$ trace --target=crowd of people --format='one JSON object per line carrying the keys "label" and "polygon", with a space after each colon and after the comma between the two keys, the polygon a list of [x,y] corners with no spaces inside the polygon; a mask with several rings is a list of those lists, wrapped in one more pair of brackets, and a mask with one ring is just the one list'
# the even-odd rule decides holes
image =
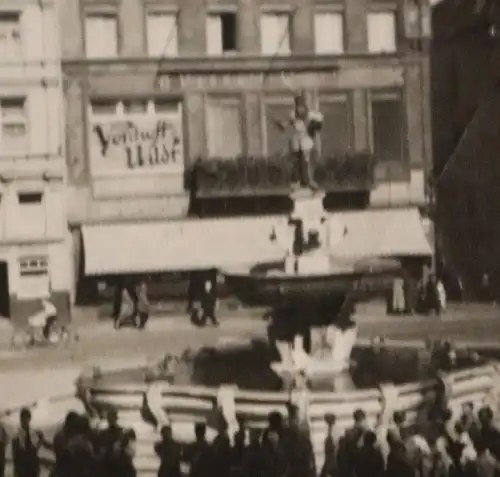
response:
{"label": "crowd of people", "polygon": [[[500,431],[494,426],[494,414],[490,407],[483,407],[476,413],[472,403],[464,403],[459,419],[453,419],[450,410],[441,402],[437,402],[426,411],[428,426],[417,430],[407,425],[405,412],[395,412],[389,425],[370,428],[364,411],[358,408],[353,415],[354,424],[343,433],[336,430],[336,416],[332,412],[324,416],[327,430],[324,442],[324,460],[320,468],[316,468],[316,461],[308,427],[300,421],[296,406],[289,404],[286,418],[278,412],[270,413],[266,429],[248,429],[243,419],[238,420],[239,429],[231,436],[224,418],[219,420],[216,437],[210,443],[206,437],[207,425],[201,421],[195,424],[195,441],[189,445],[181,445],[174,440],[171,426],[162,426],[160,440],[153,445],[159,461],[158,477],[209,477],[213,475],[220,477],[458,477],[496,477],[500,475]],[[41,470],[40,448],[49,447],[54,451],[55,461],[51,476],[57,477],[134,477],[138,474],[134,466],[136,436],[134,431],[120,427],[117,411],[109,410],[107,417],[107,426],[103,429],[95,430],[86,416],[69,411],[62,426],[50,441],[44,437],[43,433],[32,428],[30,409],[21,409],[19,427],[12,439],[12,454],[15,477],[39,477]],[[8,436],[3,430],[0,438],[2,453],[0,475],[4,476]]]}

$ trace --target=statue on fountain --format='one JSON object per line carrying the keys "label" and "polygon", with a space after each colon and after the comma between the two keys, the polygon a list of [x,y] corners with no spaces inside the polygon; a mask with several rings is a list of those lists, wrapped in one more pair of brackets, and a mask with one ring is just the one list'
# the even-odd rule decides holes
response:
{"label": "statue on fountain", "polygon": [[299,178],[300,187],[317,190],[318,187],[314,178],[313,157],[313,151],[315,150],[317,133],[321,130],[323,122],[323,115],[319,112],[310,110],[306,102],[305,92],[301,92],[294,97],[294,108],[290,116],[289,121],[281,122],[277,122],[278,126],[284,131],[291,128],[290,146],[290,150],[294,163],[294,172]]}

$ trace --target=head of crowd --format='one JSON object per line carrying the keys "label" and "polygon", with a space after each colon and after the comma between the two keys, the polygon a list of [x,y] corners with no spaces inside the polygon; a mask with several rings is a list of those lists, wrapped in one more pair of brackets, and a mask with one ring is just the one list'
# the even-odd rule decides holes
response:
{"label": "head of crowd", "polygon": [[[500,475],[500,432],[495,425],[494,411],[488,405],[476,410],[472,402],[463,403],[460,413],[454,416],[450,409],[437,402],[425,410],[426,425],[415,426],[403,411],[395,411],[389,423],[371,425],[364,409],[356,409],[353,413],[352,425],[344,430],[338,429],[335,413],[326,413],[321,429],[324,433],[320,460],[315,453],[312,437],[319,434],[301,420],[297,407],[289,402],[286,414],[271,412],[268,416],[267,425],[262,428],[249,427],[243,418],[237,418],[237,428],[233,432],[223,418],[218,419],[214,426],[217,432],[213,440],[207,437],[208,424],[204,421],[194,422],[194,440],[187,444],[177,442],[171,425],[160,425],[157,442],[141,442],[151,446],[151,456],[156,455],[158,477],[178,477],[185,475],[200,477],[215,475],[226,477],[433,477],[494,477]],[[11,445],[15,477],[40,477],[42,465],[40,450],[46,446],[54,452],[55,460],[50,476],[55,477],[133,477],[139,475],[142,469],[136,469],[137,436],[134,430],[122,427],[116,410],[112,409],[107,412],[105,425],[93,426],[87,416],[72,411],[67,414],[62,425],[50,440],[31,425],[31,410],[26,408],[21,410],[18,429],[10,436],[4,432],[4,457],[7,444]]]}

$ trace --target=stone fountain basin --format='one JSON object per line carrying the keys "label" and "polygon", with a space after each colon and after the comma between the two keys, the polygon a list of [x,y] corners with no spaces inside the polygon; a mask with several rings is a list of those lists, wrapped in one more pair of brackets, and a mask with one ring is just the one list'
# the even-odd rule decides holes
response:
{"label": "stone fountain basin", "polygon": [[358,291],[361,295],[365,290],[376,291],[384,291],[390,289],[393,279],[401,270],[401,265],[399,261],[391,258],[370,258],[350,259],[328,256],[328,271],[321,270],[316,272],[303,273],[286,273],[284,261],[222,270],[227,286],[244,304],[252,306],[273,306],[283,299],[290,301],[315,301],[328,300],[334,295],[344,295],[349,292]]}
{"label": "stone fountain basin", "polygon": [[[215,433],[214,409],[221,406],[246,419],[249,427],[265,427],[268,413],[276,410],[286,414],[286,403],[291,399],[304,407],[309,420],[313,445],[318,463],[323,459],[323,442],[326,430],[324,414],[333,411],[337,417],[337,427],[339,433],[352,424],[352,412],[358,408],[364,409],[371,425],[387,426],[394,410],[407,411],[408,425],[425,423],[424,415],[433,398],[438,380],[446,390],[452,412],[458,413],[462,404],[471,400],[477,407],[490,403],[496,410],[498,401],[500,376],[498,363],[484,359],[474,363],[462,356],[457,369],[432,380],[414,364],[416,353],[423,348],[423,343],[403,343],[397,342],[384,342],[382,355],[363,366],[362,356],[374,356],[370,343],[359,343],[352,356],[359,366],[350,373],[359,388],[348,392],[336,392],[323,389],[313,389],[297,396],[277,390],[268,390],[273,384],[264,377],[264,389],[251,385],[257,382],[251,373],[257,373],[260,365],[243,373],[241,367],[253,354],[247,350],[247,358],[241,357],[241,344],[229,343],[220,349],[203,351],[209,357],[204,363],[195,378],[184,370],[176,370],[173,384],[164,381],[144,382],[145,364],[120,370],[101,368],[100,377],[86,378],[91,403],[103,419],[106,409],[117,408],[122,426],[135,428],[138,438],[135,464],[141,476],[155,476],[159,463],[153,451],[153,444],[159,437],[154,417],[163,414],[171,422],[175,438],[182,443],[192,442],[194,435],[193,422],[208,421],[208,438],[212,438]],[[210,376],[208,366],[214,371],[223,359],[228,370],[220,386],[214,376]],[[497,358],[500,352],[494,348],[480,351],[490,358]],[[19,411],[11,410],[8,414],[14,424]],[[370,380],[374,373],[381,382],[377,384]],[[47,431],[53,432],[53,424],[51,419]],[[389,379],[393,379],[394,383],[380,384]],[[43,428],[43,423],[38,419],[36,425]],[[56,399],[48,404],[59,406]],[[395,374],[396,362],[401,371]],[[262,351],[261,344],[257,344],[257,350]],[[230,422],[230,427],[234,429],[235,422]],[[222,378],[217,370],[217,379]],[[412,378],[414,382],[404,382]]]}

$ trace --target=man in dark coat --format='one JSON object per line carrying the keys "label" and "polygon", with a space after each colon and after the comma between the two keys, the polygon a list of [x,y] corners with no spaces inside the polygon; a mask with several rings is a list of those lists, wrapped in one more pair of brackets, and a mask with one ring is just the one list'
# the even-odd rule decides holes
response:
{"label": "man in dark coat", "polygon": [[201,300],[202,315],[200,319],[200,325],[205,326],[209,320],[213,326],[219,326],[219,323],[216,317],[217,303],[217,293],[213,281],[209,280],[205,280],[204,289]]}
{"label": "man in dark coat", "polygon": [[119,459],[120,451],[120,447],[123,440],[124,430],[118,423],[118,415],[116,410],[112,409],[107,414],[108,427],[99,433],[98,438],[99,455],[101,462],[101,469],[103,477],[114,477],[120,465]]}
{"label": "man in dark coat", "polygon": [[173,440],[172,429],[170,426],[162,426],[161,433],[162,440],[155,444],[155,452],[160,460],[160,466],[158,472],[158,477],[181,477],[181,450],[178,444]]}
{"label": "man in dark coat", "polygon": [[42,446],[47,445],[42,433],[31,428],[31,411],[27,408],[23,408],[20,413],[20,425],[17,433],[12,442],[12,455],[14,467],[14,473],[15,477],[39,477],[40,473],[40,463],[39,452]]}
{"label": "man in dark coat", "polygon": [[195,442],[190,447],[188,451],[187,458],[190,468],[189,473],[189,477],[208,477],[213,475],[211,467],[211,452],[210,445],[206,439],[206,423],[195,423]]}

